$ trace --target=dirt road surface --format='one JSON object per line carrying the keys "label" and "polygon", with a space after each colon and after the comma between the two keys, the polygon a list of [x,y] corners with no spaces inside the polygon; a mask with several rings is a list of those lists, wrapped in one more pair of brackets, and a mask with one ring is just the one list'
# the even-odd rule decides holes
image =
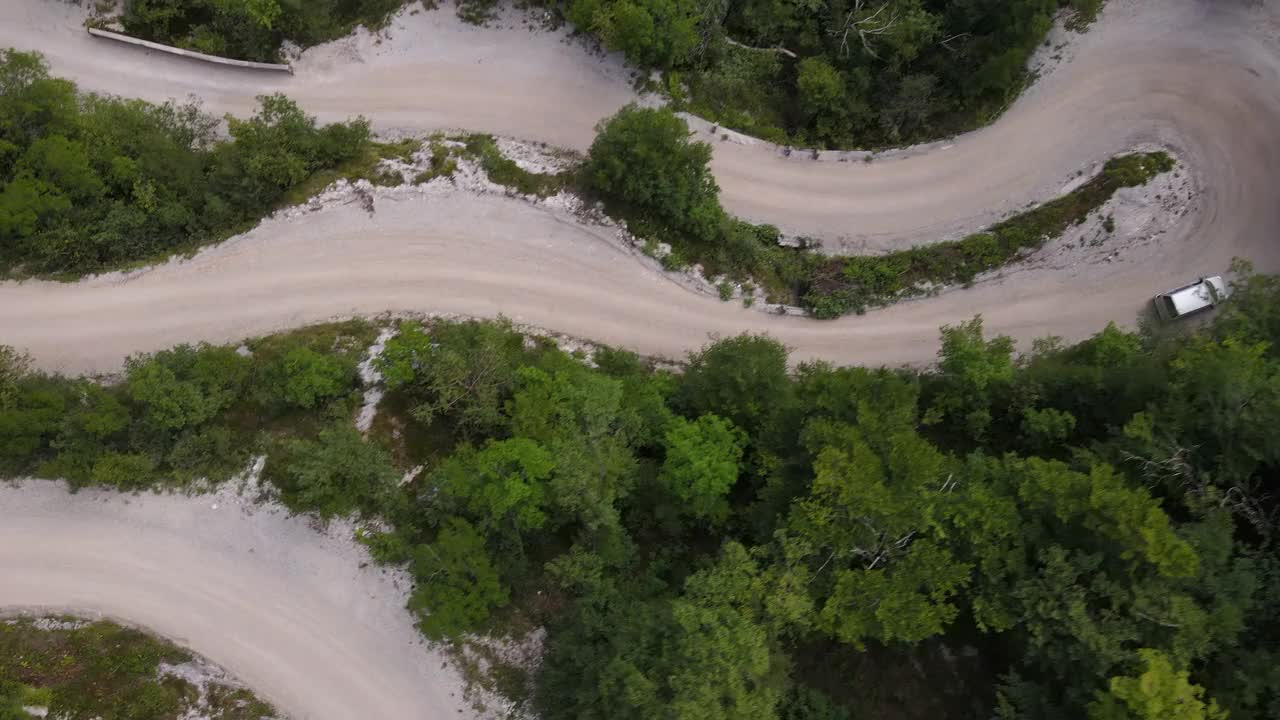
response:
{"label": "dirt road surface", "polygon": [[6,517],[0,528],[0,607],[49,609],[108,616],[145,627],[199,653],[251,685],[254,691],[296,720],[376,718],[390,720],[469,717],[457,674],[441,668],[446,659],[423,645],[402,602],[406,579],[362,564],[369,557],[337,528],[319,534],[304,520],[270,508],[249,508],[227,491],[213,496],[130,496],[92,489],[69,495],[60,483],[31,481],[20,487],[0,483],[0,504]]}
{"label": "dirt road surface", "polygon": [[[900,159],[853,163],[784,159],[756,146],[719,142],[716,155],[721,183],[796,220],[818,218],[831,231],[844,224],[822,213],[842,211],[863,227],[944,228],[990,218],[990,202],[1000,208],[1051,178],[1056,188],[1083,162],[1146,139],[1172,147],[1203,189],[1195,211],[1160,240],[1159,252],[1055,271],[1013,270],[997,282],[835,322],[770,317],[685,292],[594,239],[594,231],[518,203],[494,198],[407,201],[366,219],[353,209],[264,226],[191,262],[172,262],[130,277],[108,276],[70,285],[32,282],[0,285],[0,338],[30,351],[42,367],[75,372],[116,370],[126,354],[193,340],[225,340],[346,314],[398,310],[510,316],[531,324],[656,354],[679,356],[715,335],[752,330],[769,331],[795,348],[797,357],[868,363],[928,362],[936,351],[937,326],[984,314],[988,328],[1023,340],[1051,334],[1078,340],[1113,319],[1128,325],[1152,294],[1200,275],[1223,272],[1234,256],[1250,257],[1261,270],[1280,269],[1280,205],[1271,186],[1280,157],[1280,4],[1236,0],[1113,0],[1097,28],[1068,48],[1072,55],[991,128]],[[343,99],[345,112],[365,111],[383,124],[472,125],[582,146],[594,121],[624,99],[615,68],[551,34],[468,28],[437,12],[406,17],[394,38],[381,45],[357,36],[305,55],[293,80],[214,68],[97,41],[68,24],[75,16],[63,4],[17,0],[0,8],[0,44],[38,41],[55,66],[87,86],[166,97],[190,89],[214,106],[241,109],[251,94],[280,86],[321,111]],[[31,31],[35,22],[55,24],[44,36]],[[423,76],[411,92],[397,78]],[[410,31],[432,34],[440,42],[425,43]],[[506,85],[519,75],[524,96]],[[419,73],[439,61],[440,73]]]}

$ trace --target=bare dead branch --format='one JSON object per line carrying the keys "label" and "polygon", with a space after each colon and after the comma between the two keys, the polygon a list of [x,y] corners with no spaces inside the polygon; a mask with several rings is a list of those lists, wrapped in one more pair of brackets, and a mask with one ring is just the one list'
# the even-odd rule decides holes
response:
{"label": "bare dead branch", "polygon": [[781,46],[769,47],[753,47],[740,42],[726,36],[725,40],[727,44],[740,48],[752,51],[767,52],[782,54],[794,59],[798,58],[797,54]]}

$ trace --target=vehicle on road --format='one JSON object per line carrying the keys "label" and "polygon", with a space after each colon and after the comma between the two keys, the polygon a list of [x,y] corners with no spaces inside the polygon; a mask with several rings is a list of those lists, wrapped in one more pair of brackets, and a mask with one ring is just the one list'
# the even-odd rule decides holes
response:
{"label": "vehicle on road", "polygon": [[1156,313],[1162,320],[1170,321],[1212,308],[1226,299],[1230,295],[1226,285],[1220,275],[1210,277],[1203,277],[1194,282],[1178,288],[1156,295],[1153,302]]}

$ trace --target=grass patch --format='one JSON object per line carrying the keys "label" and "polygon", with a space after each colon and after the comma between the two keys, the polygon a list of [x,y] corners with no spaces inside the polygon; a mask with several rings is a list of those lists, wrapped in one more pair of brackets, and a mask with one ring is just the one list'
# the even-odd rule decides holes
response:
{"label": "grass patch", "polygon": [[1097,18],[1106,0],[1070,0],[1070,6],[1075,13],[1064,23],[1067,29],[1077,32],[1084,32]]}
{"label": "grass patch", "polygon": [[802,303],[818,318],[831,318],[888,304],[896,300],[925,293],[937,285],[970,283],[981,273],[1011,262],[1027,251],[1038,249],[1049,239],[1059,236],[1070,226],[1082,222],[1092,212],[1103,205],[1120,188],[1144,184],[1157,175],[1173,168],[1174,160],[1164,152],[1120,155],[1107,163],[1101,173],[1077,190],[961,240],[940,243],[874,257],[827,258],[816,269]]}
{"label": "grass patch", "polygon": [[457,162],[449,148],[442,142],[434,139],[431,144],[431,152],[428,169],[416,175],[412,181],[416,184],[423,184],[440,177],[450,176],[457,170]]}
{"label": "grass patch", "polygon": [[219,720],[250,720],[274,715],[273,709],[244,690],[218,683],[209,683],[203,704],[199,688],[184,679],[160,674],[161,663],[182,664],[194,659],[189,653],[169,643],[141,632],[103,620],[83,625],[70,618],[62,618],[50,629],[42,629],[34,619],[16,619],[0,622],[0,678],[24,685],[29,701],[48,708],[48,717],[76,720],[94,718],[105,720],[173,720],[194,715]]}
{"label": "grass patch", "polygon": [[382,169],[381,165],[384,160],[396,160],[411,164],[414,154],[422,148],[422,140],[412,138],[395,142],[370,142],[360,155],[332,169],[314,173],[305,180],[287,191],[280,202],[279,208],[302,204],[323,191],[337,181],[345,179],[353,183],[362,180],[367,180],[375,186],[395,186],[405,183],[405,177],[398,171]]}
{"label": "grass patch", "polygon": [[517,163],[503,155],[492,136],[485,134],[470,134],[459,139],[464,143],[464,152],[479,163],[491,181],[525,195],[535,195],[543,198],[556,194],[569,186],[573,176],[573,172],[563,172],[552,175],[535,173],[522,169]]}

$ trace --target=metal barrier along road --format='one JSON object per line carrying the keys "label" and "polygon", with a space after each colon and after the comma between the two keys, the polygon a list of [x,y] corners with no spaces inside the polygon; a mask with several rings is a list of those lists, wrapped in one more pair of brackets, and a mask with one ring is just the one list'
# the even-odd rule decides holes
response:
{"label": "metal barrier along road", "polygon": [[144,40],[123,34],[91,27],[88,31],[90,35],[100,37],[206,62],[230,66],[269,71],[279,71],[293,73],[292,65],[239,60],[221,57],[179,48]]}

